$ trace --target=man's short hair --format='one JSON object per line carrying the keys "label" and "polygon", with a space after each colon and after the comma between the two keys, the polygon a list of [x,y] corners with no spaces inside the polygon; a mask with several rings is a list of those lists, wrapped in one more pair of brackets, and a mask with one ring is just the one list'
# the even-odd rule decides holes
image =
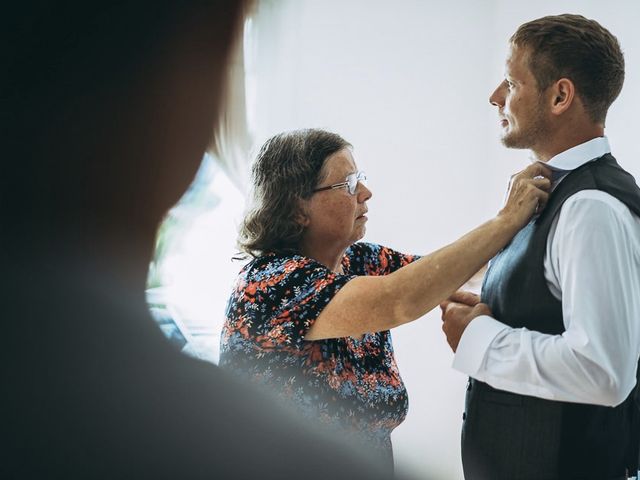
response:
{"label": "man's short hair", "polygon": [[530,49],[529,67],[537,81],[539,90],[543,91],[560,78],[568,78],[574,83],[578,95],[591,119],[597,123],[604,123],[608,109],[620,93],[624,80],[624,57],[617,38],[597,22],[576,14],[565,14],[554,16],[547,16],[522,24],[510,39],[514,46]]}

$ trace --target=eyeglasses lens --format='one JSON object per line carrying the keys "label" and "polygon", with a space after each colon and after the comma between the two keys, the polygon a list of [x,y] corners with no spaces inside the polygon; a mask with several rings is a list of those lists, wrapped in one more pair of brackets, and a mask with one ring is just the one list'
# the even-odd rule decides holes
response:
{"label": "eyeglasses lens", "polygon": [[347,177],[348,186],[348,190],[351,195],[355,195],[357,190],[357,186],[359,182],[366,185],[366,176],[364,172],[359,172],[351,174]]}
{"label": "eyeglasses lens", "polygon": [[348,186],[348,190],[351,195],[354,195],[356,192],[358,181],[357,175],[355,174],[350,174],[347,178]]}

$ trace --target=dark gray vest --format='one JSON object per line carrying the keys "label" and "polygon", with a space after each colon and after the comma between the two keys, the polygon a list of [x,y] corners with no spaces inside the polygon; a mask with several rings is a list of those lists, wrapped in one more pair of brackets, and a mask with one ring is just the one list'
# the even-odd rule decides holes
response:
{"label": "dark gray vest", "polygon": [[[496,390],[481,382],[471,380],[468,386],[462,444],[464,470],[466,479],[545,480],[589,479],[600,480],[623,478],[625,471],[636,472],[638,464],[640,425],[640,395],[634,390],[624,403],[614,408],[547,400]],[[527,225],[492,261],[482,288],[482,301],[488,304],[497,319],[514,328],[522,327],[548,334],[561,334],[564,330],[561,302],[552,295],[545,280],[543,263],[548,235],[554,218],[567,198],[581,190],[596,189],[609,193],[627,205],[635,214],[640,216],[640,191],[632,176],[623,170],[611,155],[607,154],[574,170],[560,184],[551,196],[543,213]]]}

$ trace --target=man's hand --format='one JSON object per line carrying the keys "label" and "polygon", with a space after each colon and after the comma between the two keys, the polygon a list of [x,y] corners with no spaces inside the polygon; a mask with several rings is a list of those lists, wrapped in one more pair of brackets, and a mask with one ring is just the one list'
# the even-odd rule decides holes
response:
{"label": "man's hand", "polygon": [[447,338],[447,341],[454,352],[456,352],[461,336],[468,325],[475,317],[482,315],[491,315],[491,311],[487,305],[480,302],[480,297],[472,292],[458,291],[451,295],[451,297],[440,304],[442,311],[442,317],[443,323],[442,328]]}

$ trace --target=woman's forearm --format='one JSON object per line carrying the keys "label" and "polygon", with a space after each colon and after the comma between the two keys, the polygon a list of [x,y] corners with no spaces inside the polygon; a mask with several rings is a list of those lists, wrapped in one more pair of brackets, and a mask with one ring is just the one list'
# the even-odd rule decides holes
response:
{"label": "woman's forearm", "polygon": [[507,244],[519,229],[519,225],[515,224],[507,218],[499,216],[481,225],[454,242],[381,279],[389,283],[383,290],[388,292],[388,299],[393,305],[393,312],[390,321],[398,325],[417,319],[435,307],[443,300],[447,298],[468,280]]}
{"label": "woman's forearm", "polygon": [[471,277],[509,242],[512,237],[526,224],[536,210],[546,203],[550,186],[548,168],[538,164],[533,164],[512,178],[507,202],[498,216],[481,225],[454,242],[386,276],[361,276],[350,281],[340,290],[323,310],[305,337],[310,340],[325,338],[332,338],[386,330],[419,318],[448,297]]}
{"label": "woman's forearm", "polygon": [[500,250],[513,236],[520,227],[507,218],[498,216],[473,230],[454,242],[386,276],[360,276],[349,281],[335,296],[324,309],[306,336],[307,340],[361,335],[367,333],[386,330],[417,319],[436,306],[455,291],[470,278]]}
{"label": "woman's forearm", "polygon": [[507,218],[499,216],[481,225],[454,242],[386,276],[361,276],[349,281],[335,296],[324,309],[305,337],[309,340],[361,335],[367,333],[386,330],[417,319],[436,306],[455,291],[470,278],[500,250],[513,236],[520,227]]}

